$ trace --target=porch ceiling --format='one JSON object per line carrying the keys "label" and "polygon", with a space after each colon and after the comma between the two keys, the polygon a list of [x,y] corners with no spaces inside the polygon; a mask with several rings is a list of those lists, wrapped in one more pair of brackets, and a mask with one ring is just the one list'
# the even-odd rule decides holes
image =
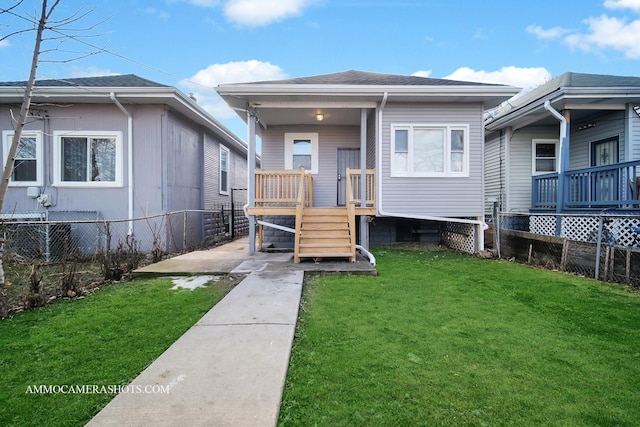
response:
{"label": "porch ceiling", "polygon": [[[360,108],[325,108],[321,107],[309,108],[263,108],[259,106],[256,107],[258,119],[263,126],[290,125],[307,125],[311,124],[318,125],[360,125]],[[323,114],[323,121],[317,121],[317,114]]]}

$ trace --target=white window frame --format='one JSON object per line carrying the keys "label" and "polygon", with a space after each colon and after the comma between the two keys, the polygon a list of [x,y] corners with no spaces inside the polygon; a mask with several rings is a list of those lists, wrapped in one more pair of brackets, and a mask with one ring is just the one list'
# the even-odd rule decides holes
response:
{"label": "white window frame", "polygon": [[[36,181],[14,181],[11,175],[8,186],[15,187],[44,186],[44,160],[43,137],[42,131],[37,131],[23,130],[20,138],[31,137],[35,137],[36,143]],[[3,142],[3,165],[5,165],[8,157],[8,154],[12,141],[15,132],[12,130],[6,130],[2,132]]]}
{"label": "white window frame", "polygon": [[[554,139],[532,139],[532,176],[542,175],[554,173],[558,173],[559,169],[559,162],[558,164],[559,156],[559,141]],[[536,162],[537,158],[536,153],[536,144],[555,144],[555,171],[537,171],[536,166]]]}
{"label": "white window frame", "polygon": [[[390,157],[391,177],[469,177],[469,157],[470,145],[469,124],[442,124],[420,123],[408,123],[406,124],[392,124],[390,128]],[[443,130],[445,135],[444,159],[443,172],[421,172],[413,171],[413,135],[415,129],[426,129]],[[451,132],[455,130],[462,130],[464,133],[464,147],[462,171],[456,172],[451,170]],[[395,140],[396,130],[408,130],[408,136],[407,170],[403,171],[397,170],[395,163]]]}
{"label": "white window frame", "polygon": [[[219,194],[224,195],[229,195],[230,181],[230,150],[226,147],[224,145],[220,145],[219,166]],[[225,153],[227,160],[226,167],[226,171],[227,177],[226,188],[223,189],[222,184],[223,162],[222,164],[223,153]]]}
{"label": "white window frame", "polygon": [[285,148],[284,152],[285,157],[284,159],[285,169],[293,169],[293,149],[294,141],[301,140],[308,140],[311,144],[311,169],[309,172],[312,174],[318,174],[318,168],[319,159],[318,150],[318,133],[285,133]]}
{"label": "white window frame", "polygon": [[[105,188],[116,188],[123,187],[123,166],[124,162],[123,135],[121,131],[53,131],[53,142],[54,146],[53,155],[53,170],[54,174],[53,185],[57,187],[72,187],[81,188],[85,187],[94,188],[98,187]],[[116,155],[115,164],[116,168],[114,181],[62,181],[62,175],[63,171],[62,164],[62,145],[61,141],[62,137],[110,138],[114,138],[116,143]]]}

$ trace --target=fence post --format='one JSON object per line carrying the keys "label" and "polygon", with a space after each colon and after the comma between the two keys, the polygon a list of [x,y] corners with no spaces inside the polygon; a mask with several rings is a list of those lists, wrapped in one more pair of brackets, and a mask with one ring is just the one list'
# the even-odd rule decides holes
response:
{"label": "fence post", "polygon": [[598,280],[599,276],[600,267],[601,247],[602,238],[603,224],[603,218],[601,213],[598,222],[598,228],[596,248],[595,272],[595,279]]}
{"label": "fence post", "polygon": [[183,236],[182,249],[183,253],[186,249],[187,235],[187,216],[188,212],[186,210],[184,211],[183,212]]}
{"label": "fence post", "polygon": [[106,239],[105,244],[105,248],[104,263],[105,271],[108,271],[108,268],[110,264],[110,247],[111,239],[110,228],[110,224],[109,222],[105,220],[104,222],[105,226],[105,233]]}
{"label": "fence post", "polygon": [[494,245],[497,251],[498,258],[502,257],[501,256],[500,241],[500,227],[501,227],[499,214],[498,207],[498,201],[493,201],[493,210],[492,214],[494,219]]}

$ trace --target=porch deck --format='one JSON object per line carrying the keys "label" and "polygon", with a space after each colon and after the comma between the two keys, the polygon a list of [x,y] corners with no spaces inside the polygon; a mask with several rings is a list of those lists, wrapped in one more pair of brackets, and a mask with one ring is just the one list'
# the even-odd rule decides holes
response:
{"label": "porch deck", "polygon": [[[578,211],[599,211],[606,209],[629,210],[633,211],[640,210],[640,160],[603,166],[565,171],[562,182],[562,189],[561,212]],[[536,176],[532,177],[532,197],[531,210],[535,212],[544,212],[557,211],[560,186],[559,174],[554,173]]]}
{"label": "porch deck", "polygon": [[260,250],[263,250],[263,227],[270,224],[262,222],[262,216],[295,216],[295,229],[276,226],[282,230],[294,233],[294,262],[298,263],[303,258],[347,258],[353,263],[356,259],[356,216],[376,215],[375,190],[375,174],[373,170],[366,170],[366,187],[364,204],[361,198],[361,169],[347,169],[346,192],[346,206],[317,208],[313,204],[313,179],[311,174],[302,170],[256,170],[256,189],[255,206],[247,207],[247,213],[257,217],[259,226],[257,243]]}

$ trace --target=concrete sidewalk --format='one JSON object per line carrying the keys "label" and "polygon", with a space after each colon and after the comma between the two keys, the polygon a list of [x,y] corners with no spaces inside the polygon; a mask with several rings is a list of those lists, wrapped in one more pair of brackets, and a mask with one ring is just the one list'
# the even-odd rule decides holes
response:
{"label": "concrete sidewalk", "polygon": [[136,270],[133,275],[174,275],[249,274],[236,287],[135,379],[130,385],[130,390],[153,390],[154,385],[170,389],[168,393],[120,393],[86,425],[91,426],[229,426],[240,427],[276,425],[293,341],[305,272],[320,274],[377,274],[377,270],[362,258],[355,262],[309,262],[293,264],[293,253],[249,253],[248,239],[244,238],[207,250],[190,252]]}
{"label": "concrete sidewalk", "polygon": [[87,426],[243,426],[276,426],[296,323],[304,273],[300,271],[255,271],[249,275],[131,383],[131,389],[138,390],[160,385],[169,389],[169,393],[120,393],[99,413],[89,422]]}

